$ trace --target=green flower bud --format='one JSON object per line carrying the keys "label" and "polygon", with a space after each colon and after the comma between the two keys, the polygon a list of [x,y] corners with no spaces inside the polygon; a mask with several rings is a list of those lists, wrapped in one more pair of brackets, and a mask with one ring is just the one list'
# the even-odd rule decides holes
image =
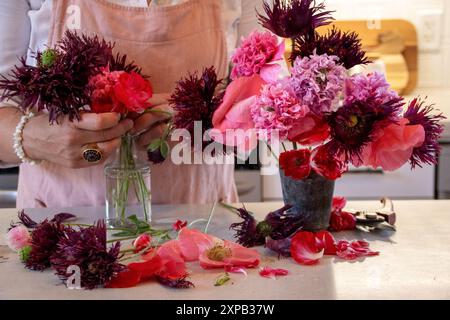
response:
{"label": "green flower bud", "polygon": [[31,246],[26,246],[19,250],[19,253],[20,259],[22,263],[26,263],[26,262],[28,259],[31,252],[32,248]]}
{"label": "green flower bud", "polygon": [[40,66],[45,67],[51,67],[55,61],[58,55],[58,54],[57,50],[53,49],[47,49],[41,53],[40,60]]}

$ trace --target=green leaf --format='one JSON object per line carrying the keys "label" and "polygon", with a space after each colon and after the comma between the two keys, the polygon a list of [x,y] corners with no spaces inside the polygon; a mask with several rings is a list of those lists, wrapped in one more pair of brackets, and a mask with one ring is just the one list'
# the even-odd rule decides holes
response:
{"label": "green leaf", "polygon": [[231,280],[231,279],[228,273],[225,273],[225,274],[218,278],[215,283],[214,286],[221,286],[225,284]]}
{"label": "green leaf", "polygon": [[130,231],[122,231],[111,235],[114,237],[125,237],[132,236],[136,234],[136,232],[132,230],[128,230]]}
{"label": "green leaf", "polygon": [[167,141],[162,141],[162,142],[160,146],[160,150],[161,154],[164,159],[167,159],[169,152],[170,148],[169,145]]}
{"label": "green leaf", "polygon": [[149,144],[147,149],[151,151],[154,151],[158,149],[159,148],[160,148],[162,141],[160,138],[156,138],[158,139],[155,139]]}

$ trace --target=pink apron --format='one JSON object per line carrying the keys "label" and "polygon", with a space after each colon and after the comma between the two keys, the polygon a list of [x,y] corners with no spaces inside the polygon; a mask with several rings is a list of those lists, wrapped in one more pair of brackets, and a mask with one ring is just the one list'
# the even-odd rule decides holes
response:
{"label": "pink apron", "polygon": [[[221,1],[201,0],[189,0],[178,5],[166,6],[151,6],[147,8],[126,7],[110,3],[106,0],[53,0],[52,24],[48,44],[52,47],[62,36],[66,28],[67,12],[73,11],[73,6],[78,6],[80,14],[80,33],[95,34],[116,43],[116,50],[125,54],[143,68],[143,73],[150,75],[155,93],[171,93],[177,80],[188,73],[213,65],[218,69],[219,76],[224,77],[227,71],[225,30],[223,30],[221,14]],[[105,201],[105,187],[104,166],[100,165],[84,169],[71,169],[60,167],[50,163],[44,163],[39,166],[21,165],[20,171],[17,208],[43,207],[103,206]],[[209,203],[222,199],[226,201],[238,201],[234,179],[234,169],[232,165],[175,165],[168,160],[165,164],[152,166],[152,203]]]}

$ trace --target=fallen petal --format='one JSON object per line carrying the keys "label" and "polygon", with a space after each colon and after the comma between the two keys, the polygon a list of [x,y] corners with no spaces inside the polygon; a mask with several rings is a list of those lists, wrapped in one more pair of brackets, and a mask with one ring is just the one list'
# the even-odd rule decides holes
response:
{"label": "fallen petal", "polygon": [[312,265],[317,264],[324,254],[325,249],[321,243],[321,241],[317,241],[317,239],[314,233],[305,231],[299,231],[293,238],[291,244],[291,255],[295,261],[301,264],[308,265]]}
{"label": "fallen petal", "polygon": [[289,274],[289,271],[285,269],[277,268],[275,269],[267,266],[263,268],[259,271],[260,276],[273,279],[276,279],[276,276],[285,276]]}

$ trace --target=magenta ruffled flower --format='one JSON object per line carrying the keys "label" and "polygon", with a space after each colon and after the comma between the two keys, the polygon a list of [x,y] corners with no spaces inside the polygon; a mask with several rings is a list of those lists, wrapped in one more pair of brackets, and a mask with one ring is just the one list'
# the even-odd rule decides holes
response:
{"label": "magenta ruffled flower", "polygon": [[433,109],[432,105],[426,105],[424,100],[417,98],[412,100],[408,107],[407,111],[404,113],[404,117],[409,120],[409,125],[421,125],[425,131],[425,141],[420,147],[414,148],[410,161],[412,168],[417,166],[422,167],[422,164],[437,164],[440,152],[440,145],[438,141],[444,130],[443,126],[440,122],[447,118],[440,114],[432,114]]}
{"label": "magenta ruffled flower", "polygon": [[248,37],[243,39],[240,47],[237,48],[231,59],[234,66],[231,73],[231,79],[235,79],[239,77],[249,77],[259,73],[266,82],[271,82],[276,80],[280,66],[273,63],[280,60],[282,60],[285,46],[284,41],[279,44],[276,36],[268,32],[258,32],[256,31],[251,33]]}
{"label": "magenta ruffled flower", "polygon": [[377,112],[386,113],[390,115],[391,119],[398,120],[403,106],[403,100],[396,91],[391,88],[384,75],[378,72],[377,72],[366,75],[360,74],[347,78],[345,86],[345,104],[352,104],[358,102],[363,102],[371,105]]}
{"label": "magenta ruffled flower", "polygon": [[338,58],[334,56],[325,55],[313,55],[309,57],[299,58],[296,60],[292,69],[292,76],[290,79],[290,83],[297,97],[303,101],[303,104],[307,105],[312,112],[318,115],[330,112],[335,111],[338,105],[339,99],[344,90],[346,74],[346,69],[342,66],[338,64]]}
{"label": "magenta ruffled flower", "polygon": [[280,81],[273,84],[269,84],[264,86],[256,102],[251,108],[252,118],[255,124],[255,129],[263,129],[267,130],[269,140],[276,129],[279,135],[279,139],[287,139],[288,133],[297,121],[305,116],[309,112],[309,108],[300,102],[289,87],[287,81]]}

